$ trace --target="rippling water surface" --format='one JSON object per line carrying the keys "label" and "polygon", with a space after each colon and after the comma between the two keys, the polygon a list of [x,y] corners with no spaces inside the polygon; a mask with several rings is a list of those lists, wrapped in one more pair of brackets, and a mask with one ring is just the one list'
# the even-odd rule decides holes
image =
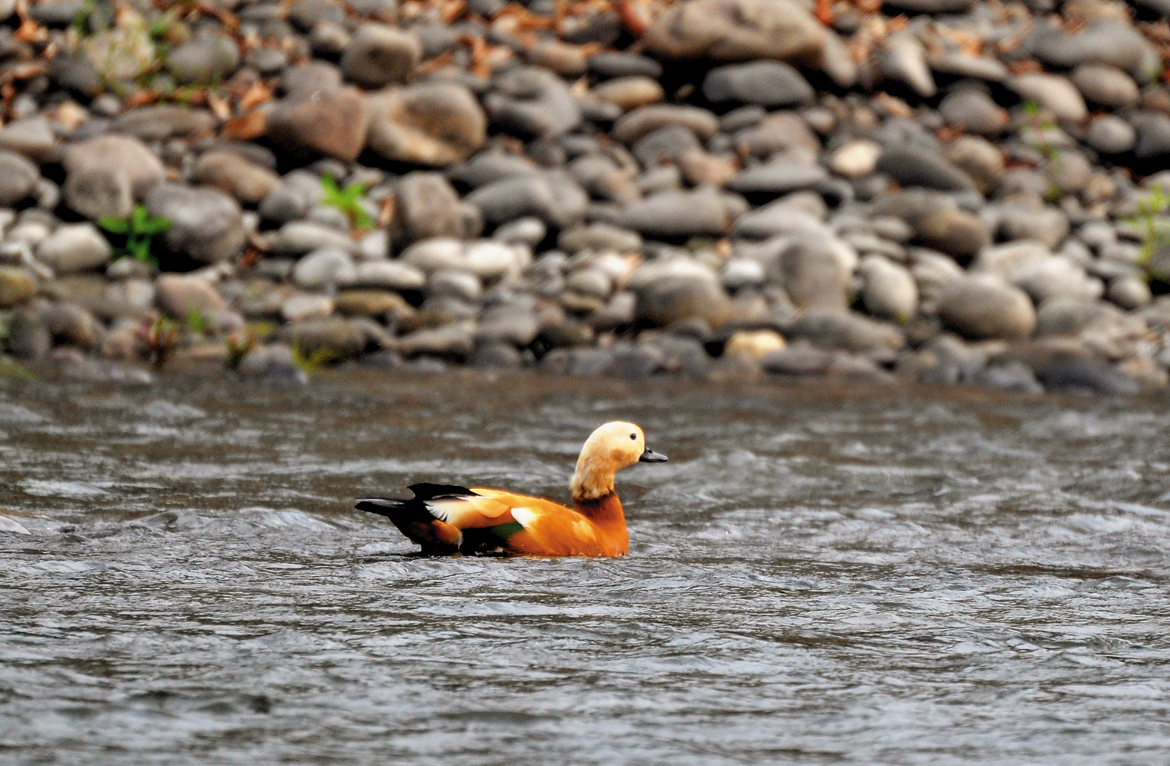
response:
{"label": "rippling water surface", "polygon": [[[298,390],[176,380],[148,390],[0,383],[0,762],[26,764],[673,764],[806,763],[906,764],[1165,764],[1170,756],[1170,413],[1165,400],[1014,398],[967,391],[695,386],[668,382],[641,387],[529,377],[347,377]],[[353,497],[422,480],[492,485],[563,499],[579,445],[597,423],[633,419],[671,463],[627,469],[617,481],[631,525],[631,555],[619,560],[421,559],[387,520],[350,510]]]}

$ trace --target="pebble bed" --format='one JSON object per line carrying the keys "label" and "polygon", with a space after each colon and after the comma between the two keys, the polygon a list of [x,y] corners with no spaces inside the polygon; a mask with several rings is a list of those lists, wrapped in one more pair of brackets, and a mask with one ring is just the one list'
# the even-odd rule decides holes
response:
{"label": "pebble bed", "polygon": [[[1164,82],[1170,45],[1169,1],[819,0],[532,0],[525,5],[495,0],[314,0],[183,3],[0,0],[0,341],[5,371],[24,367],[87,379],[150,380],[150,368],[217,370],[255,379],[298,378],[316,366],[351,362],[390,369],[441,370],[457,364],[633,379],[673,373],[715,380],[833,376],[879,382],[967,383],[1016,391],[1075,390],[1121,394],[1168,387],[1170,360],[1170,91]],[[130,219],[136,210],[171,223],[151,241],[154,263],[127,255],[109,219]],[[326,180],[360,193],[339,205]]]}

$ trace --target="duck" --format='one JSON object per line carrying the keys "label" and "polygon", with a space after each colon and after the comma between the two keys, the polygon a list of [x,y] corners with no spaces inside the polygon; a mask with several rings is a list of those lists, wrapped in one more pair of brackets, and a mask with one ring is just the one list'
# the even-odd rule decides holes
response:
{"label": "duck", "polygon": [[358,499],[356,509],[388,517],[404,535],[420,546],[423,555],[447,555],[501,550],[506,553],[550,557],[573,556],[615,557],[628,553],[628,533],[623,508],[615,489],[615,472],[638,463],[663,463],[667,457],[646,447],[644,432],[636,424],[612,421],[597,428],[584,443],[570,485],[572,508],[549,500],[495,489],[418,482],[408,487],[413,497],[374,497]]}

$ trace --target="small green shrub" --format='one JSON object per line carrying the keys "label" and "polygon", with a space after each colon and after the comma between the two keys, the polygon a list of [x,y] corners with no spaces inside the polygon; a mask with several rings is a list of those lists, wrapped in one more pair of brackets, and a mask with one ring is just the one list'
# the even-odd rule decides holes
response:
{"label": "small green shrub", "polygon": [[321,177],[321,181],[324,192],[322,204],[338,208],[347,216],[353,228],[363,231],[374,228],[375,223],[365,211],[361,204],[366,188],[364,184],[358,183],[347,184],[343,190],[338,186],[337,181],[331,176],[326,174]]}
{"label": "small green shrub", "polygon": [[130,256],[136,260],[156,266],[159,264],[151,251],[154,236],[169,231],[172,222],[167,218],[151,216],[143,205],[136,205],[130,217],[124,218],[109,216],[99,219],[99,225],[108,232],[125,238],[124,244],[115,250],[115,258]]}

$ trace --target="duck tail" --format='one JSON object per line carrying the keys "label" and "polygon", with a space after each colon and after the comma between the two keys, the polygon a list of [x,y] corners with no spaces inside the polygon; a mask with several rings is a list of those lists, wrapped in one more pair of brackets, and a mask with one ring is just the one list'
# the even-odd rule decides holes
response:
{"label": "duck tail", "polygon": [[[463,541],[461,530],[435,517],[427,506],[426,501],[455,489],[471,492],[462,488],[439,485],[416,485],[410,488],[415,495],[408,498],[403,496],[360,498],[355,505],[356,509],[388,517],[404,535],[422,547],[422,553],[430,555],[446,555],[458,552]],[[444,492],[434,492],[441,487]]]}

